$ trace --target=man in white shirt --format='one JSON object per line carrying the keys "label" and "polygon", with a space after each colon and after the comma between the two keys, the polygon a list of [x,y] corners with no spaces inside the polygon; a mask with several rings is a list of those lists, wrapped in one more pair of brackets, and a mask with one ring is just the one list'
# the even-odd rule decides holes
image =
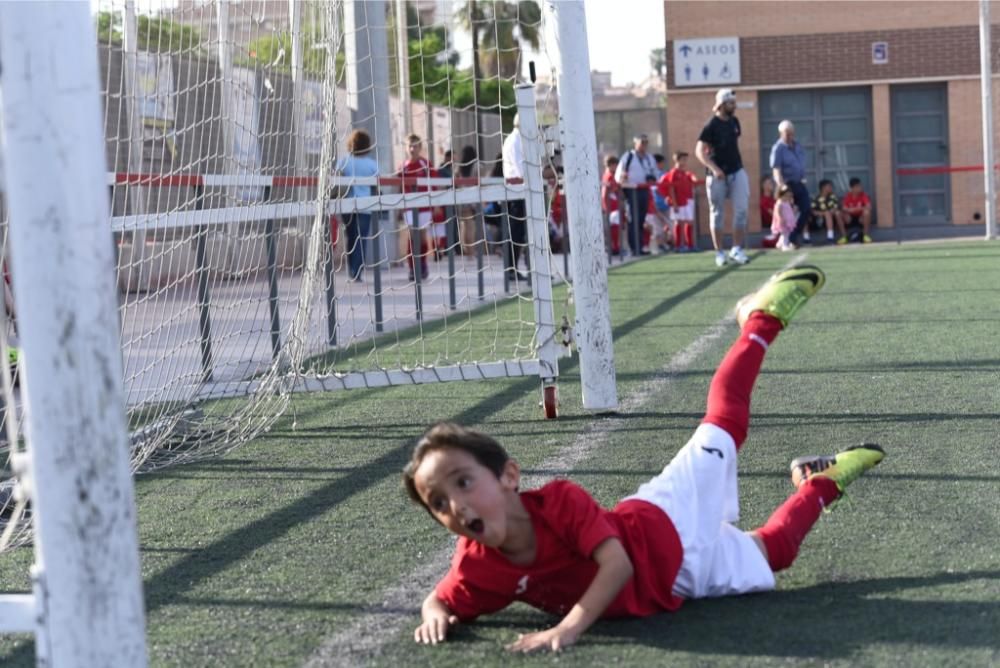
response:
{"label": "man in white shirt", "polygon": [[621,184],[628,209],[627,236],[631,253],[635,256],[648,255],[649,251],[642,251],[642,230],[649,207],[650,187],[657,181],[657,172],[654,157],[648,153],[649,138],[644,134],[633,137],[634,147],[621,156],[615,175],[616,180]]}
{"label": "man in white shirt", "polygon": [[[530,271],[530,262],[527,250],[527,232],[525,203],[523,199],[506,201],[509,230],[508,236],[509,240],[505,245],[504,260],[505,269],[513,280],[526,281],[527,277],[517,271],[518,262],[523,249],[526,268]],[[524,178],[524,162],[519,125],[519,116],[515,114],[513,130],[504,141],[502,149],[504,179]]]}

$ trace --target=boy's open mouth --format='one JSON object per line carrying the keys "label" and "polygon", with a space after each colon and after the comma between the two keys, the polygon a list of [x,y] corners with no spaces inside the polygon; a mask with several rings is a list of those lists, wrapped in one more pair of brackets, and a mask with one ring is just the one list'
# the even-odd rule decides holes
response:
{"label": "boy's open mouth", "polygon": [[484,529],[484,524],[482,520],[477,518],[472,520],[468,522],[467,527],[473,533],[478,535],[483,533]]}

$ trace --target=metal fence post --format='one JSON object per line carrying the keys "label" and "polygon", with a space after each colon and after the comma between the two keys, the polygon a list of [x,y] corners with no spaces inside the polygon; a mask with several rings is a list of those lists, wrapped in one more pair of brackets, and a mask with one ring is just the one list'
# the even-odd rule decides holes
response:
{"label": "metal fence post", "polygon": [[[276,360],[281,351],[280,318],[278,292],[277,257],[276,228],[274,219],[268,219],[265,224],[265,237],[267,257],[267,272],[269,291],[269,305],[272,358]],[[263,194],[263,202],[271,202],[272,186],[265,186]]]}
{"label": "metal fence post", "polygon": [[[207,264],[207,244],[208,226],[203,224],[198,226],[196,241],[196,264],[197,286],[199,313],[199,333],[202,368],[202,382],[211,382],[213,378],[213,362],[211,338],[210,294],[209,281],[209,270]],[[205,196],[203,184],[194,185],[195,195],[195,210],[200,211],[204,209],[204,202]]]}

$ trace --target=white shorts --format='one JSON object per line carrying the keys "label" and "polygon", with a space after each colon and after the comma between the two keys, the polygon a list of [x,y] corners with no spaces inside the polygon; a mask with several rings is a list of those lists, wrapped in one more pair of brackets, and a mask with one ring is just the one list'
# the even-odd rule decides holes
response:
{"label": "white shorts", "polygon": [[677,530],[684,551],[682,564],[674,585],[674,594],[684,598],[716,597],[775,589],[774,574],[752,538],[734,526],[739,514],[735,442],[726,431],[714,425],[701,424],[687,443],[657,477],[642,485],[632,498],[647,501],[662,509],[669,517]]}
{"label": "white shorts", "polygon": [[616,210],[609,213],[609,225],[614,226],[620,226],[621,218],[620,211]]}
{"label": "white shorts", "polygon": [[690,200],[684,205],[675,209],[671,208],[670,218],[672,222],[676,222],[685,221],[690,222],[694,220],[694,199]]}
{"label": "white shorts", "polygon": [[[431,225],[432,221],[432,213],[429,211],[422,211],[410,209],[404,211],[404,218],[408,226],[413,227],[417,227],[420,229],[425,229]],[[414,222],[414,216],[416,213],[416,225]]]}
{"label": "white shorts", "polygon": [[435,237],[442,239],[445,239],[447,236],[447,223],[443,222],[439,223],[433,223],[432,227]]}

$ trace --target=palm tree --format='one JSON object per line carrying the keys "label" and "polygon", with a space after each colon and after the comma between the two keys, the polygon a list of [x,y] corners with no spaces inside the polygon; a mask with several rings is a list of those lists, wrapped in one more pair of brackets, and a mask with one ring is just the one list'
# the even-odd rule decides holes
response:
{"label": "palm tree", "polygon": [[541,9],[536,0],[468,0],[456,11],[459,25],[474,34],[474,42],[478,42],[478,63],[483,76],[487,78],[500,77],[506,79],[516,78],[520,74],[522,44],[528,44],[534,49],[539,49],[541,28]]}

